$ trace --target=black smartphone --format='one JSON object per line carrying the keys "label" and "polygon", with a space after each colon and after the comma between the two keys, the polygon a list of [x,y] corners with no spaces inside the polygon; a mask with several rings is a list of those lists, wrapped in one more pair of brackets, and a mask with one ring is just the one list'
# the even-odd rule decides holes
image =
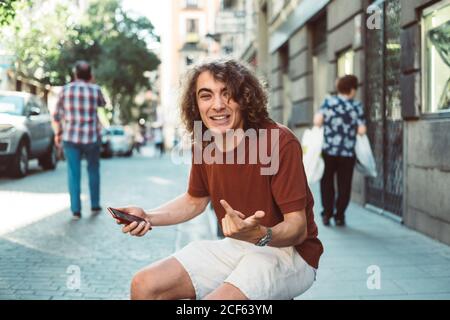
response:
{"label": "black smartphone", "polygon": [[143,219],[143,218],[135,216],[119,210],[109,207],[107,209],[113,217],[114,218],[120,221],[121,224],[129,224],[135,221],[139,223],[146,220]]}

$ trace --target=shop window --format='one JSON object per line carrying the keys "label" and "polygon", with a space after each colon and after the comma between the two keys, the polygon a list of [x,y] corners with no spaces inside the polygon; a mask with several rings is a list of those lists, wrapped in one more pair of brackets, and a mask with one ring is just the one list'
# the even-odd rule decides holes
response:
{"label": "shop window", "polygon": [[423,82],[424,113],[450,112],[450,0],[444,0],[434,6],[426,9],[423,13],[422,27],[423,61],[422,76]]}
{"label": "shop window", "polygon": [[351,48],[339,54],[337,58],[337,76],[340,77],[354,73],[354,52]]}

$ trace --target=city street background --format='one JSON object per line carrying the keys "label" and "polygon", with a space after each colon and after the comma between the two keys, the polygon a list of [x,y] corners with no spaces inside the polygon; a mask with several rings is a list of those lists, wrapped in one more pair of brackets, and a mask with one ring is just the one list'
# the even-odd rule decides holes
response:
{"label": "city street background", "polygon": [[[130,282],[133,274],[141,268],[172,253],[194,239],[213,239],[217,237],[214,216],[209,210],[193,220],[176,226],[157,227],[141,239],[122,234],[121,229],[106,212],[94,217],[89,214],[87,176],[83,171],[83,218],[79,221],[71,221],[66,182],[66,162],[60,162],[56,171],[42,172],[35,163],[31,163],[31,174],[26,179],[14,180],[0,176],[0,197],[2,205],[2,220],[0,232],[0,299],[128,299]],[[321,259],[316,281],[311,289],[296,299],[450,299],[450,248],[385,217],[367,211],[357,204],[351,203],[348,213],[348,225],[344,228],[322,226],[320,219],[320,202],[317,185],[314,185],[316,222],[319,228],[319,237],[324,245],[325,251]],[[190,165],[172,163],[169,153],[161,158],[155,157],[152,147],[147,147],[131,158],[114,158],[101,161],[102,189],[102,207],[134,204],[147,208],[155,207],[185,191]],[[373,265],[378,266],[380,271],[380,289],[369,289],[367,283],[370,276],[366,270]],[[73,289],[71,279],[73,265],[80,270],[80,289]]]}
{"label": "city street background", "polygon": [[[145,0],[1,0],[0,5],[0,171],[0,225],[0,299],[129,299],[130,280],[138,270],[176,251],[194,239],[213,239],[217,237],[217,226],[211,210],[182,225],[157,228],[141,239],[122,234],[121,229],[106,212],[106,206],[120,207],[133,204],[150,209],[186,191],[190,159],[187,155],[183,164],[175,164],[168,153],[175,146],[183,145],[184,128],[180,114],[180,94],[187,69],[206,60],[232,58],[244,63],[267,84],[268,110],[271,119],[288,127],[301,142],[325,100],[337,94],[336,80],[350,74],[357,77],[356,101],[361,102],[376,173],[370,176],[354,169],[351,192],[351,203],[346,213],[347,227],[322,226],[319,184],[312,185],[319,236],[325,247],[315,284],[300,299],[450,299],[450,102],[450,0]],[[53,172],[56,151],[51,118],[63,86],[74,80],[73,67],[78,60],[86,60],[92,66],[93,76],[89,81],[99,85],[105,97],[106,107],[97,109],[102,132],[101,161],[101,202],[104,211],[95,217],[90,214],[87,174],[84,169],[82,185],[83,219],[72,222],[67,184],[67,163],[61,161]],[[155,145],[167,151],[161,158],[155,152]]]}

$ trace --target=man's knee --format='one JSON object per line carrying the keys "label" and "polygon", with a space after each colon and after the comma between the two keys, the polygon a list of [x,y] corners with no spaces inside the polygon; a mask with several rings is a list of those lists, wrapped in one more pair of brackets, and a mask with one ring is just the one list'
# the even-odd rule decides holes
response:
{"label": "man's knee", "polygon": [[140,271],[133,276],[131,283],[131,287],[130,294],[132,300],[155,300],[160,299],[160,293],[157,286],[157,282],[151,279],[155,276],[150,275],[145,271]]}
{"label": "man's knee", "polygon": [[131,282],[131,299],[150,299],[155,300],[190,299],[195,298],[195,291],[192,283],[186,271],[178,261],[175,258],[172,257],[156,262],[150,266],[138,272],[133,278]]}

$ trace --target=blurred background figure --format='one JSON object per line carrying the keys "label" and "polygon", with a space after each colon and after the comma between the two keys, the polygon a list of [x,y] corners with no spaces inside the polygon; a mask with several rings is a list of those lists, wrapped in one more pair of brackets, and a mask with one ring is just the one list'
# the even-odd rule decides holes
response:
{"label": "blurred background figure", "polygon": [[80,184],[81,178],[81,160],[84,155],[88,163],[88,171],[91,207],[92,213],[98,213],[101,211],[100,202],[100,159],[101,127],[97,112],[97,107],[102,106],[106,104],[103,94],[99,86],[92,83],[92,75],[91,68],[88,62],[84,61],[77,61],[73,70],[75,80],[64,86],[59,96],[56,108],[53,114],[53,118],[55,131],[55,145],[59,147],[62,145],[64,149],[64,153],[67,160],[68,176],[68,184],[70,196],[71,208],[74,220],[81,219],[81,213]]}
{"label": "blurred background figure", "polygon": [[145,119],[140,119],[138,123],[138,127],[135,134],[135,148],[139,154],[141,151],[141,147],[146,145],[146,138],[147,140],[146,133]]}
{"label": "blurred background figure", "polygon": [[134,140],[134,146],[135,150],[139,153],[141,152],[140,150],[141,148],[144,144],[144,136],[140,130],[138,130],[135,135]]}
{"label": "blurred background figure", "polygon": [[[354,167],[356,159],[354,150],[356,141],[356,134],[362,135],[366,133],[366,129],[362,105],[359,101],[354,100],[359,81],[355,75],[346,75],[337,80],[336,84],[338,95],[327,97],[315,116],[314,121],[315,126],[324,126],[324,141],[322,149],[322,154],[325,165],[325,170],[320,185],[323,210],[322,215],[324,225],[329,226],[331,217],[334,217],[336,226],[345,226],[345,211],[350,201],[351,187]],[[334,177],[337,176],[338,195],[335,201]]]}
{"label": "blurred background figure", "polygon": [[160,124],[153,129],[153,140],[157,154],[161,157],[165,152],[164,142],[163,129],[163,128]]}

